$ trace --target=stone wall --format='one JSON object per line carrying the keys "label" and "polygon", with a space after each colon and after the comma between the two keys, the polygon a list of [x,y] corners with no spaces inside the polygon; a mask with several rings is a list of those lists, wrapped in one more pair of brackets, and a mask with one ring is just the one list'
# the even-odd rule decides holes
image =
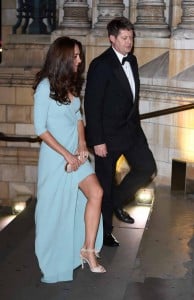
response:
{"label": "stone wall", "polygon": [[[0,199],[9,204],[9,201],[19,195],[36,195],[36,184],[37,178],[36,174],[37,170],[37,163],[39,144],[37,143],[22,142],[0,141]],[[11,84],[5,86],[1,86],[0,99],[0,131],[7,135],[16,136],[34,136],[33,119],[33,99],[31,86],[22,86]]]}

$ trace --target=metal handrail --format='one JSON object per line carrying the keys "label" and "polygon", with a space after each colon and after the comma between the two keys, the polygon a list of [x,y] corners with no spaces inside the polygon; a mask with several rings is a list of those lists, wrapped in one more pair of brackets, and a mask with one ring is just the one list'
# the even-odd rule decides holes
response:
{"label": "metal handrail", "polygon": [[4,133],[0,132],[0,141],[5,141],[20,142],[28,142],[32,143],[41,142],[41,139],[39,137],[35,137],[21,136],[15,136],[5,135]]}
{"label": "metal handrail", "polygon": [[[166,115],[168,114],[175,113],[191,109],[194,109],[194,103],[190,104],[175,107],[161,110],[151,112],[142,114],[141,113],[140,118],[141,120],[155,117],[160,116]],[[32,143],[41,142],[41,139],[38,137],[19,136],[14,136],[6,135],[1,132],[0,133],[0,141],[4,141],[21,142],[28,142]]]}
{"label": "metal handrail", "polygon": [[160,116],[166,115],[168,114],[175,113],[191,109],[194,109],[194,103],[190,104],[189,104],[175,107],[161,110],[151,112],[139,115],[141,120],[155,117]]}

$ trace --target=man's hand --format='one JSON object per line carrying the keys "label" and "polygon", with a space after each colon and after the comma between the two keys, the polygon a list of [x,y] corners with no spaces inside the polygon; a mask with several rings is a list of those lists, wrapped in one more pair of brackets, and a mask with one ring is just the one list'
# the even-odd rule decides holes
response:
{"label": "man's hand", "polygon": [[101,145],[96,145],[94,146],[94,150],[95,154],[101,157],[106,157],[108,153],[107,150],[106,144],[99,144]]}

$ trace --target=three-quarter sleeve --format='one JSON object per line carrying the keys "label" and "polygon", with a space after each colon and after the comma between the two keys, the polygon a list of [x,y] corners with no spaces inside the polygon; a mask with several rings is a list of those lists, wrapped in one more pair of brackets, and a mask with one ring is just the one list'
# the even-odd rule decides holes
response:
{"label": "three-quarter sleeve", "polygon": [[34,95],[34,122],[35,132],[38,136],[47,131],[47,118],[50,101],[49,95],[50,93],[50,88],[49,83],[47,79],[44,79],[38,86]]}
{"label": "three-quarter sleeve", "polygon": [[77,120],[82,120],[83,119],[81,113],[79,109],[76,113],[76,116]]}

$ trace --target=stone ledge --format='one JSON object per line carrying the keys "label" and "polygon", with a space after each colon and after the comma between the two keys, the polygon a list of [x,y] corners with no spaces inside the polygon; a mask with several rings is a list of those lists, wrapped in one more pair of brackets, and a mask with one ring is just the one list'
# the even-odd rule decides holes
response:
{"label": "stone ledge", "polygon": [[39,148],[21,148],[17,147],[13,148],[2,147],[0,150],[0,165],[3,166],[12,164],[13,165],[17,164],[22,165],[37,165],[39,150]]}

